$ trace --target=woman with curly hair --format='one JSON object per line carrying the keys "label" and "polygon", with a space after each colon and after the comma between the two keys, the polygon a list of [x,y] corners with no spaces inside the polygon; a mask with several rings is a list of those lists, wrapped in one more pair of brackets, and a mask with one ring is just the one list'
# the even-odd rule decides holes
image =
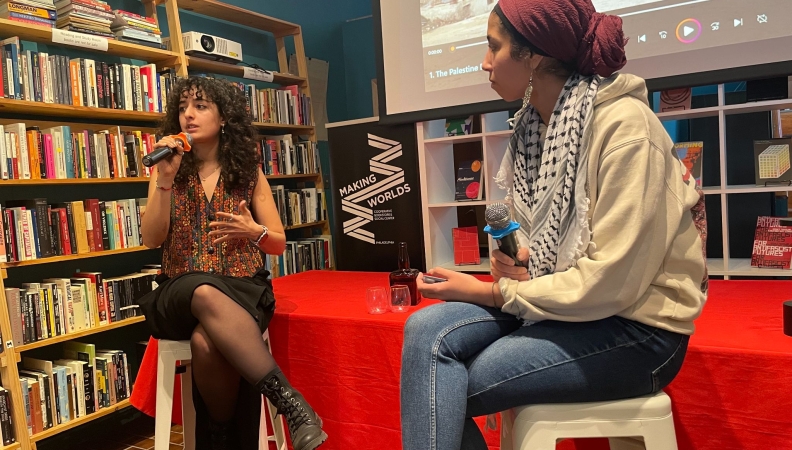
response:
{"label": "woman with curly hair", "polygon": [[177,140],[165,136],[157,145],[175,149],[173,156],[159,162],[152,172],[146,209],[141,225],[143,244],[150,248],[163,247],[162,273],[158,279],[158,288],[138,301],[153,335],[156,339],[191,340],[195,403],[198,414],[197,434],[209,432],[208,439],[196,439],[198,448],[205,447],[214,450],[258,448],[258,423],[261,395],[265,395],[287,419],[295,450],[311,450],[321,445],[327,437],[321,428],[321,421],[299,392],[290,385],[269,352],[262,337],[273,314],[275,301],[268,271],[264,269],[262,254],[281,254],[285,248],[285,233],[267,180],[262,172],[254,141],[255,131],[246,110],[246,101],[239,89],[226,81],[201,77],[192,77],[177,81],[169,97],[161,134],[166,136],[186,132],[192,137],[192,150],[186,153]]}

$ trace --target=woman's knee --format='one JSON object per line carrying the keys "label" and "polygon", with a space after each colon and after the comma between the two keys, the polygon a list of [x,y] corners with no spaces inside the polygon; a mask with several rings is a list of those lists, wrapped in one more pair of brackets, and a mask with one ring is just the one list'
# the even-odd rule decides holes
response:
{"label": "woman's knee", "polygon": [[213,354],[217,353],[217,349],[212,341],[206,333],[202,326],[198,325],[192,334],[190,342],[191,351],[193,358],[211,358]]}
{"label": "woman's knee", "polygon": [[467,303],[444,302],[424,308],[412,314],[406,323],[404,332],[405,338],[405,343],[412,342],[422,342],[431,345],[445,332],[461,321],[467,320],[481,313],[481,308]]}

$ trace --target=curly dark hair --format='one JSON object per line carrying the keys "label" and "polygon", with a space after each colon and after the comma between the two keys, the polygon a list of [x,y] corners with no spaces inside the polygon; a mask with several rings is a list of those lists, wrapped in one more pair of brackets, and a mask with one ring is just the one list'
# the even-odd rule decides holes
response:
{"label": "curly dark hair", "polygon": [[[173,86],[167,101],[166,113],[160,125],[160,135],[172,135],[182,132],[179,119],[179,105],[182,99],[191,95],[215,103],[221,116],[225,122],[225,133],[220,134],[220,144],[218,154],[222,177],[228,188],[232,189],[244,186],[257,179],[260,156],[256,148],[254,137],[256,133],[246,108],[247,103],[241,89],[225,80],[196,76],[178,79]],[[199,161],[192,152],[186,152],[175,178],[175,183],[182,183],[199,170]]]}

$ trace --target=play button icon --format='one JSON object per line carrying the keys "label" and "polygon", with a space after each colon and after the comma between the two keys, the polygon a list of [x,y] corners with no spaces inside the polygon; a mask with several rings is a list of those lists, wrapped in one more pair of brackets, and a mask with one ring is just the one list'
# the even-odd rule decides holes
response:
{"label": "play button icon", "polygon": [[676,36],[679,41],[686,44],[689,44],[696,41],[701,35],[702,26],[698,20],[692,18],[688,18],[679,23],[676,29]]}

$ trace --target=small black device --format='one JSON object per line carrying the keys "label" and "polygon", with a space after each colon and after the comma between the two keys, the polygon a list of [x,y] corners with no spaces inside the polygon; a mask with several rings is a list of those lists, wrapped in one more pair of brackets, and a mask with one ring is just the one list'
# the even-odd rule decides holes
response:
{"label": "small black device", "polygon": [[447,281],[447,279],[443,278],[436,277],[428,275],[424,275],[422,281],[427,284],[432,284],[439,283]]}

